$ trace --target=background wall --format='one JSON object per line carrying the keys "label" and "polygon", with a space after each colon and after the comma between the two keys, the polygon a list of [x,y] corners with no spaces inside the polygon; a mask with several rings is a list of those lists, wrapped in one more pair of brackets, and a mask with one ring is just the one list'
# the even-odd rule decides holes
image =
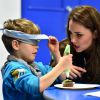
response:
{"label": "background wall", "polygon": [[[2,28],[3,22],[8,19],[20,18],[21,16],[21,1],[19,0],[0,0],[0,28]],[[2,33],[0,30],[0,70],[3,64],[6,60],[6,57],[8,54],[4,47],[3,43],[2,45],[1,37]],[[4,100],[2,98],[2,83],[1,70],[0,72],[0,100]]]}
{"label": "background wall", "polygon": [[[0,28],[2,28],[3,22],[6,20],[10,18],[13,19],[23,17],[21,18],[26,18],[30,20],[35,22],[40,28],[42,33],[49,35],[52,35],[58,38],[59,41],[65,38],[66,38],[66,27],[68,15],[72,8],[73,9],[75,6],[80,5],[89,5],[93,6],[99,10],[100,12],[100,0],[0,0]],[[51,58],[49,51],[47,47],[47,41],[41,41],[40,44],[40,46],[37,57],[36,58],[37,61],[41,61],[46,64],[48,64]],[[1,69],[2,65],[6,59],[7,54],[8,54],[5,49],[2,43],[1,38],[2,33],[0,31],[0,67]],[[4,100],[2,98],[2,86],[1,88],[2,83],[1,74],[0,75],[0,100]]]}
{"label": "background wall", "polygon": [[[42,33],[49,35],[52,35],[58,38],[59,42],[60,41],[65,38],[66,38],[67,34],[66,36],[66,29],[67,21],[69,13],[71,10],[72,9],[76,6],[83,5],[88,5],[92,6],[96,8],[100,11],[100,0],[27,0],[29,1],[25,0],[22,0],[22,17],[25,18],[26,18],[36,23],[40,28]],[[36,60],[38,61],[42,61],[43,63],[48,64],[50,62],[51,56],[47,46],[47,41],[42,41],[41,40],[40,45],[37,56],[36,55]]]}

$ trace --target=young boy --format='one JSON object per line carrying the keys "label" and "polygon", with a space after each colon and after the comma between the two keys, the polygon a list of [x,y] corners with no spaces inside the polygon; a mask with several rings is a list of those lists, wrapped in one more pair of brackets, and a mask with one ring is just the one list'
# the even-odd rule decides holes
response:
{"label": "young boy", "polygon": [[[50,85],[58,83],[65,79],[66,79],[66,75],[62,73],[64,71],[72,65],[72,55],[64,56],[65,57],[60,57],[59,48],[59,44],[56,38],[51,36],[49,37],[49,41],[48,45],[51,51],[56,59],[56,61],[58,63],[53,69],[48,65],[44,65],[40,62],[34,62],[35,57],[37,52],[38,46],[38,39],[40,39],[39,35],[40,36],[42,37],[44,35],[40,35],[40,31],[38,27],[35,24],[28,20],[24,19],[17,19],[13,20],[8,20],[4,22],[4,26],[2,40],[6,48],[10,55],[8,56],[7,60],[2,68],[3,84],[3,94],[4,100],[43,100],[42,93],[45,89],[49,87]],[[60,58],[61,59],[58,59],[56,58]]]}

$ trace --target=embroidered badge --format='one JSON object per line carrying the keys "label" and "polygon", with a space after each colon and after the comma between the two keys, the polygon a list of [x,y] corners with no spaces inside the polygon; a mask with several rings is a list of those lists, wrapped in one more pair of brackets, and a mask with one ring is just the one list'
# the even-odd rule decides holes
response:
{"label": "embroidered badge", "polygon": [[13,71],[12,70],[11,74],[14,78],[15,80],[19,78],[20,77],[25,74],[25,69],[17,69]]}

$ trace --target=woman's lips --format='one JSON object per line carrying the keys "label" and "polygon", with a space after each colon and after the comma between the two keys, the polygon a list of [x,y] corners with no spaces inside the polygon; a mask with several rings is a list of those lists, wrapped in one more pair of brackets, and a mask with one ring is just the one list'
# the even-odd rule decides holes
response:
{"label": "woman's lips", "polygon": [[79,46],[74,45],[75,50],[76,49],[79,49],[81,47]]}

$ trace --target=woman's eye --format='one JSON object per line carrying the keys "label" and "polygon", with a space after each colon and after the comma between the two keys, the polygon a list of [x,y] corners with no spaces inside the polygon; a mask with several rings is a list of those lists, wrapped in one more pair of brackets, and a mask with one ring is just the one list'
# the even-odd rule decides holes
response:
{"label": "woman's eye", "polygon": [[69,35],[73,35],[72,34],[69,30]]}
{"label": "woman's eye", "polygon": [[77,36],[79,39],[82,35],[81,34],[77,34]]}

